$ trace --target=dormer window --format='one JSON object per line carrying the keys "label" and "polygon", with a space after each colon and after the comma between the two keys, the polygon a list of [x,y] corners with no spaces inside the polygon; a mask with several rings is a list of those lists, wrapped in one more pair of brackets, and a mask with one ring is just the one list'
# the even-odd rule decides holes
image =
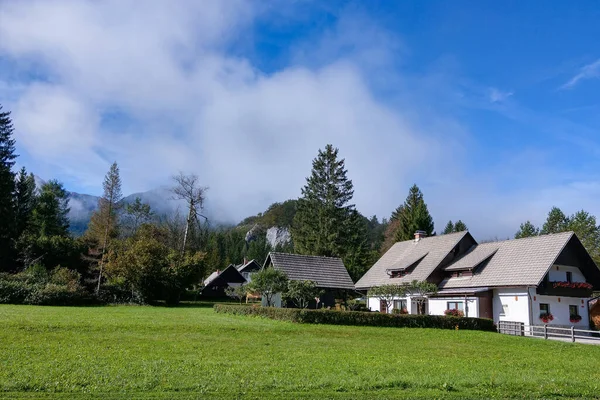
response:
{"label": "dormer window", "polygon": [[390,271],[390,278],[400,278],[405,276],[409,273],[403,270],[396,270],[394,271]]}

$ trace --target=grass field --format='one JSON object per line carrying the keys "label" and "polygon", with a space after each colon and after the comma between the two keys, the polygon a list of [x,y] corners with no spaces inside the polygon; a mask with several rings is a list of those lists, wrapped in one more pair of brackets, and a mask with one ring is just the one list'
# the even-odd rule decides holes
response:
{"label": "grass field", "polygon": [[466,331],[302,325],[262,319],[215,314],[211,308],[174,308],[130,307],[68,308],[23,306],[0,306],[0,397],[11,398],[283,398],[505,398],[600,398],[600,347],[513,337],[492,333]]}

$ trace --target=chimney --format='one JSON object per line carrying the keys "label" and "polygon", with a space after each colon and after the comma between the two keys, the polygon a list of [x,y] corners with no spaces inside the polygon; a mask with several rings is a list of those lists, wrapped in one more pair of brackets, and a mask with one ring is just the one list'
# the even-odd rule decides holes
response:
{"label": "chimney", "polygon": [[245,256],[243,260],[243,265],[246,265],[248,262],[248,260]]}
{"label": "chimney", "polygon": [[420,241],[421,239],[426,237],[427,236],[426,232],[421,230],[417,230],[414,235],[415,239],[414,238],[415,243]]}

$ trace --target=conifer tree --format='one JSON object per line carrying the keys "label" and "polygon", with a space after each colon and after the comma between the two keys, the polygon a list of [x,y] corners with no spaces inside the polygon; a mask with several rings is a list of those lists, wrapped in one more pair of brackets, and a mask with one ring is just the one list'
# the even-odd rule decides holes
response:
{"label": "conifer tree", "polygon": [[446,234],[453,233],[454,231],[454,223],[450,220],[445,227],[442,233],[442,234]]}
{"label": "conifer tree", "polygon": [[454,228],[453,232],[461,232],[469,230],[465,223],[461,220],[459,220],[454,224]]}
{"label": "conifer tree", "polygon": [[549,213],[546,221],[543,225],[540,234],[547,234],[563,232],[568,230],[569,222],[569,218],[557,207],[553,207]]}
{"label": "conifer tree", "polygon": [[415,183],[410,189],[406,200],[403,205],[399,206],[392,215],[392,219],[398,221],[398,227],[394,234],[395,241],[403,241],[412,239],[416,230],[425,231],[427,235],[432,235],[434,228],[433,220],[424,201],[422,192]]}
{"label": "conifer tree", "polygon": [[15,218],[14,198],[15,184],[15,175],[12,170],[17,155],[15,153],[15,141],[12,136],[14,129],[10,116],[10,112],[3,112],[0,104],[0,270],[9,270],[13,268],[12,264],[14,260]]}
{"label": "conifer tree", "polygon": [[14,195],[15,205],[15,212],[16,222],[15,227],[16,231],[14,237],[18,238],[29,228],[33,211],[36,203],[36,184],[33,174],[27,174],[25,167],[23,167],[19,172],[16,180],[15,197]]}
{"label": "conifer tree", "polygon": [[103,186],[103,195],[99,200],[98,205],[98,209],[92,216],[86,234],[87,238],[95,242],[97,246],[100,259],[97,291],[99,291],[102,280],[106,251],[111,239],[117,237],[118,233],[118,214],[121,204],[122,196],[120,175],[118,165],[114,161],[104,179]]}
{"label": "conifer tree", "polygon": [[338,149],[329,144],[323,150],[319,150],[317,157],[313,161],[311,174],[306,180],[306,184],[302,189],[302,196],[297,203],[297,209],[292,229],[295,250],[301,254],[341,257],[346,262],[353,260],[350,270],[363,269],[361,255],[369,252],[366,228],[363,219],[350,202],[353,196],[353,183],[347,176],[344,159],[338,159]]}
{"label": "conifer tree", "polygon": [[525,238],[527,237],[538,236],[540,232],[539,228],[535,227],[529,220],[524,223],[521,224],[519,230],[515,235],[515,239]]}
{"label": "conifer tree", "polygon": [[39,194],[36,199],[31,218],[31,224],[34,231],[37,236],[54,236],[69,237],[69,222],[68,215],[69,209],[68,202],[69,204],[68,194],[61,183],[55,180],[51,180],[41,187]]}

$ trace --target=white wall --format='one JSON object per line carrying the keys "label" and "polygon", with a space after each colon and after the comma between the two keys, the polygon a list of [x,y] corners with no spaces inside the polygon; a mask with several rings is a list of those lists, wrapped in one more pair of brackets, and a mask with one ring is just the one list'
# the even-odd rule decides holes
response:
{"label": "white wall", "polygon": [[[281,293],[278,293],[273,296],[272,301],[274,307],[281,307],[282,303],[282,297]],[[266,298],[263,296],[261,300],[261,306],[265,307],[266,305],[267,307]]]}
{"label": "white wall", "polygon": [[[499,321],[507,321],[522,322],[530,326],[529,299],[526,288],[501,288],[493,290],[493,317],[495,324]],[[506,306],[504,315],[502,315],[503,306]]]}
{"label": "white wall", "polygon": [[585,278],[579,269],[580,268],[570,266],[554,265],[549,271],[549,281],[566,281],[566,271],[572,272],[572,282],[586,282]]}
{"label": "white wall", "polygon": [[[380,311],[380,299],[378,298],[370,297],[368,298],[367,299],[367,307],[372,311]],[[401,298],[399,297],[395,297],[394,300],[406,300],[407,306],[407,310],[409,314],[415,314],[417,313],[416,308],[415,306],[410,303],[412,303],[410,298],[408,297]],[[390,313],[392,308],[393,310],[393,304],[390,308]]]}
{"label": "white wall", "polygon": [[465,316],[472,317],[479,317],[479,299],[475,297],[467,297],[468,315],[465,309],[465,297],[453,297],[451,298],[434,298],[429,300],[429,314],[434,315],[443,315],[448,308],[447,302],[461,302],[463,307],[461,311],[465,312]]}
{"label": "white wall", "polygon": [[[588,329],[589,324],[589,320],[587,302],[587,298],[562,297],[556,296],[534,295],[534,299],[532,303],[533,315],[533,325],[540,325],[545,324],[539,319],[540,313],[540,303],[544,303],[549,304],[550,312],[555,319],[547,324],[551,325],[574,326],[581,329]],[[582,318],[580,322],[576,323],[570,322],[569,305],[577,305],[579,314]]]}

